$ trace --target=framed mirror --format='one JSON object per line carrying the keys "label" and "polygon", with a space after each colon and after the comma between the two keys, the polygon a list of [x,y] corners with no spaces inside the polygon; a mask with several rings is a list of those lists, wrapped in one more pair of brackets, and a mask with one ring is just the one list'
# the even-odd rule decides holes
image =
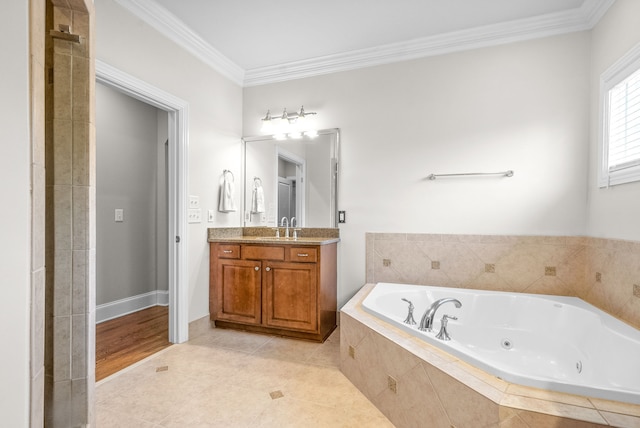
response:
{"label": "framed mirror", "polygon": [[270,136],[250,137],[243,138],[244,166],[243,204],[244,226],[265,226],[274,227],[281,224],[281,220],[285,217],[290,221],[295,218],[295,227],[330,228],[337,227],[337,181],[339,142],[340,138],[338,129],[319,130],[317,136],[277,140]]}

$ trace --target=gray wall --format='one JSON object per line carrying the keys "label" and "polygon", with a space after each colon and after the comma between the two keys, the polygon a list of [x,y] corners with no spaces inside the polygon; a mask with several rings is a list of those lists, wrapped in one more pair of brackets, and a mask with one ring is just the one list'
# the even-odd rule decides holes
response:
{"label": "gray wall", "polygon": [[[166,231],[166,209],[161,205],[166,204],[165,192],[164,157],[167,123],[166,113],[105,86],[96,84],[97,194],[96,193],[97,216],[97,271],[96,304],[99,305],[161,289],[166,290],[166,273],[157,274],[166,270],[166,232],[161,236],[158,231]],[[118,223],[113,220],[116,208],[124,210],[124,222]]]}

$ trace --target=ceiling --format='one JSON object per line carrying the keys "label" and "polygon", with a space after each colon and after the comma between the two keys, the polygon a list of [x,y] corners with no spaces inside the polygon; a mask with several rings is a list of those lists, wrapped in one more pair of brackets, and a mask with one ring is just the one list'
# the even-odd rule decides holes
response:
{"label": "ceiling", "polygon": [[447,52],[589,29],[598,21],[614,0],[333,0],[312,1],[253,0],[115,0],[182,45],[190,44],[187,49],[216,63],[216,68],[239,83],[245,85],[260,84],[404,60]]}

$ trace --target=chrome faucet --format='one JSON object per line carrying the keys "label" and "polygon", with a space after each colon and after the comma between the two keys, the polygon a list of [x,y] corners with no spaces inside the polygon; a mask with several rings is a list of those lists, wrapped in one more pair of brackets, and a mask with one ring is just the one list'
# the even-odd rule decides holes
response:
{"label": "chrome faucet", "polygon": [[451,339],[450,335],[448,333],[447,328],[448,320],[450,319],[455,320],[459,319],[457,317],[453,317],[445,314],[442,318],[441,323],[441,328],[439,332],[436,336],[436,338],[445,341],[450,341]]}
{"label": "chrome faucet", "polygon": [[291,229],[293,229],[293,239],[297,239],[298,238],[297,233],[298,229],[295,228],[295,224],[297,221],[296,217],[291,217],[290,224]]}
{"label": "chrome faucet", "polygon": [[419,327],[419,330],[424,331],[432,331],[433,321],[436,312],[439,307],[444,304],[449,302],[453,302],[455,304],[456,308],[460,308],[462,305],[460,301],[456,299],[452,298],[443,298],[438,300],[437,300],[427,309],[422,317]]}
{"label": "chrome faucet", "polygon": [[407,302],[409,306],[408,307],[408,312],[407,316],[403,322],[406,324],[411,325],[415,325],[416,323],[414,319],[413,314],[414,306],[412,302],[405,298],[401,298],[401,300]]}
{"label": "chrome faucet", "polygon": [[285,226],[286,224],[285,234],[285,238],[289,238],[289,221],[287,217],[285,216],[286,217],[282,217],[280,226]]}

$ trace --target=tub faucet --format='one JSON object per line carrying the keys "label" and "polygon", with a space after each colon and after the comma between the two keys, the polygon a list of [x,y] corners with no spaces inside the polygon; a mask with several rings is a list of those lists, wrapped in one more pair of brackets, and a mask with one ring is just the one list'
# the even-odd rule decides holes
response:
{"label": "tub faucet", "polygon": [[422,317],[419,327],[419,330],[424,331],[432,331],[433,321],[436,312],[439,307],[444,304],[449,302],[453,302],[455,304],[456,308],[460,308],[462,305],[460,301],[456,299],[452,298],[443,298],[438,300],[437,300],[427,309]]}
{"label": "tub faucet", "polygon": [[409,306],[408,307],[408,312],[407,316],[403,322],[406,324],[411,325],[415,325],[416,323],[414,319],[413,314],[414,306],[412,302],[405,298],[401,298],[401,300],[407,302]]}
{"label": "tub faucet", "polygon": [[444,315],[442,318],[441,323],[441,328],[439,332],[436,336],[436,338],[445,341],[450,341],[451,339],[450,335],[448,333],[447,328],[447,324],[449,319],[455,320],[459,319],[457,317],[453,317],[448,315]]}
{"label": "tub faucet", "polygon": [[287,217],[282,217],[280,226],[286,226],[285,233],[285,238],[289,238],[289,221]]}

